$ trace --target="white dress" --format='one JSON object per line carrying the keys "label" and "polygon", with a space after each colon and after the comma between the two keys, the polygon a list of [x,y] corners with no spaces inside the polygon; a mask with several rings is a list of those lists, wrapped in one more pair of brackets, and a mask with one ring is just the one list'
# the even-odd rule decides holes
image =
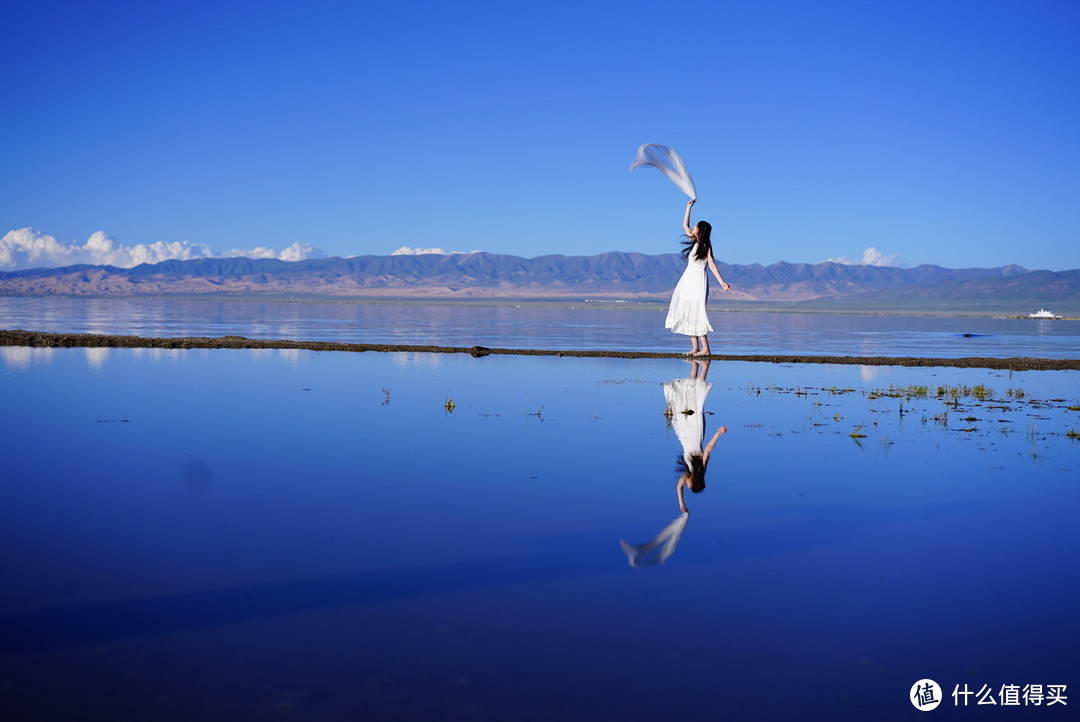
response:
{"label": "white dress", "polygon": [[708,295],[707,260],[695,260],[697,243],[691,249],[686,268],[674,290],[664,327],[675,333],[690,336],[703,336],[714,331],[706,314],[706,303]]}
{"label": "white dress", "polygon": [[[699,379],[681,378],[662,384],[666,404],[671,410],[671,423],[677,437],[683,447],[683,457],[689,466],[691,457],[703,455],[704,427],[704,405],[712,384]],[[687,415],[686,411],[693,412]]]}

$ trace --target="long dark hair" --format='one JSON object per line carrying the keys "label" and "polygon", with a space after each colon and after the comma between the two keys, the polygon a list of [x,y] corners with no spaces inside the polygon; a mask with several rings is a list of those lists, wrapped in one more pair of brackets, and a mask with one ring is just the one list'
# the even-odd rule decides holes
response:
{"label": "long dark hair", "polygon": [[699,221],[695,227],[697,239],[686,235],[686,240],[682,242],[683,246],[681,253],[682,259],[688,259],[696,243],[697,249],[694,255],[695,260],[706,260],[711,252],[711,224],[705,221]]}
{"label": "long dark hair", "polygon": [[692,493],[700,493],[705,487],[705,471],[707,465],[702,454],[694,454],[690,456],[689,462],[682,456],[677,456],[676,467],[676,472],[680,477],[688,475],[688,485]]}

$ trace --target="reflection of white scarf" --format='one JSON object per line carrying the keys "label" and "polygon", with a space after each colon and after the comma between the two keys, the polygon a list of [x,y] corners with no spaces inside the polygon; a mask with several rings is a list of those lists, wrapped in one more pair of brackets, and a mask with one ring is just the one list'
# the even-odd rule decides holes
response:
{"label": "reflection of white scarf", "polygon": [[692,199],[696,199],[696,193],[693,181],[682,159],[674,150],[664,146],[653,144],[643,144],[638,150],[637,155],[629,168],[630,172],[642,166],[649,165],[655,167],[662,172],[684,193]]}
{"label": "reflection of white scarf", "polygon": [[686,526],[689,514],[683,513],[662,530],[657,536],[647,543],[639,545],[633,545],[621,540],[622,547],[627,556],[630,566],[635,567],[649,566],[662,564],[673,554]]}

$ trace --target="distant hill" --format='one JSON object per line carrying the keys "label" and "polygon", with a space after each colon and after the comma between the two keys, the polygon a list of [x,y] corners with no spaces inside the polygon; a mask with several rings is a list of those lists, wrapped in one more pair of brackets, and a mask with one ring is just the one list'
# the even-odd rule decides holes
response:
{"label": "distant hill", "polygon": [[[454,298],[531,298],[570,299],[579,298],[666,299],[686,264],[677,254],[648,255],[635,253],[611,252],[592,256],[549,255],[530,259],[487,253],[311,259],[297,262],[246,258],[174,260],[128,268],[85,265],[0,273],[0,295],[79,295],[110,296],[198,294],[297,296]],[[768,266],[719,264],[721,272],[734,288],[729,294],[714,289],[711,300],[722,305],[757,304],[803,305],[809,307],[883,307],[941,309],[990,305],[1022,312],[1030,306],[1054,305],[1080,310],[1080,271],[1031,271],[1016,265],[993,268],[951,269],[930,265],[907,268],[849,265],[835,263],[795,264],[780,262]]]}

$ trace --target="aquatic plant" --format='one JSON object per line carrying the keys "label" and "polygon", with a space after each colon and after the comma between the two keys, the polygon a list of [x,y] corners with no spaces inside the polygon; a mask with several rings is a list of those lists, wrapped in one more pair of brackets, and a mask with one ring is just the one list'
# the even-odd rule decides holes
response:
{"label": "aquatic plant", "polygon": [[947,397],[951,402],[956,403],[961,399],[970,396],[982,401],[992,398],[994,392],[992,388],[980,383],[973,387],[969,387],[965,385],[947,386],[937,386],[936,393],[937,398],[943,399]]}
{"label": "aquatic plant", "polygon": [[1026,430],[1026,436],[1029,442],[1030,442],[1034,445],[1037,439],[1039,431],[1037,422],[1034,421],[1030,424],[1029,424]]}
{"label": "aquatic plant", "polygon": [[890,385],[889,389],[885,392],[878,392],[882,395],[893,397],[910,399],[915,398],[926,398],[929,394],[928,386],[916,384],[910,384],[903,386]]}
{"label": "aquatic plant", "polygon": [[[835,396],[847,393],[858,393],[871,402],[885,398],[897,398],[897,406],[869,404],[870,417],[846,434],[857,444],[868,435],[879,439],[883,450],[895,443],[885,435],[898,423],[902,427],[906,418],[914,414],[923,428],[933,425],[942,430],[958,432],[963,438],[977,441],[999,430],[1005,439],[1022,430],[1016,426],[1006,427],[1012,420],[1003,418],[1004,413],[1016,410],[1022,405],[1031,410],[1042,409],[1046,414],[1052,410],[1080,412],[1080,399],[1038,399],[1019,387],[1010,385],[997,396],[986,382],[971,385],[959,384],[932,385],[917,383],[858,389],[836,386],[781,386],[770,382],[765,388],[746,383],[743,387],[752,396],[760,395],[763,390],[800,397],[820,397],[810,401],[812,409],[799,428],[789,432],[795,434],[807,432],[829,425],[829,421],[841,423],[852,409],[843,408],[843,402],[827,402],[823,396]],[[1041,459],[1045,451],[1040,444],[1050,438],[1066,437],[1074,441],[1080,440],[1080,427],[1059,426],[1041,433],[1035,425],[1027,429],[1031,447],[1030,458]],[[918,400],[937,398],[946,408],[928,408]],[[664,414],[669,423],[676,410],[666,408]],[[976,424],[997,422],[998,426],[976,426]],[[823,409],[828,406],[834,407],[831,414]],[[837,429],[835,433],[844,434],[843,430]],[[1003,413],[991,414],[994,409]],[[868,431],[872,424],[875,433]],[[982,409],[983,416],[976,415]],[[780,436],[779,432],[768,435]]]}

